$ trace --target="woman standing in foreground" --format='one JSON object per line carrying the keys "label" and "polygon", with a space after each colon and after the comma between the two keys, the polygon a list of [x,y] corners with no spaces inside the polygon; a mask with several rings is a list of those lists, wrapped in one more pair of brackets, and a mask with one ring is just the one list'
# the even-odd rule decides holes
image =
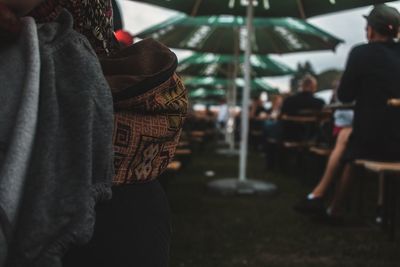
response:
{"label": "woman standing in foreground", "polygon": [[[56,12],[61,6],[66,8],[72,13],[75,23],[75,29],[86,36],[101,59],[104,72],[113,92],[115,113],[114,136],[115,162],[116,174],[113,181],[113,197],[111,201],[99,204],[96,209],[97,215],[93,238],[87,246],[74,248],[66,255],[64,265],[74,267],[83,266],[88,267],[111,266],[115,267],[124,266],[161,267],[168,266],[171,231],[169,206],[165,192],[156,178],[172,158],[180,133],[187,106],[186,92],[178,77],[174,73],[176,66],[176,58],[173,53],[161,45],[146,41],[140,43],[120,52],[113,33],[112,18],[112,6],[110,0],[101,1],[47,0],[32,13],[40,21],[48,21],[56,17]],[[146,74],[151,80],[142,80],[138,83],[132,83],[126,88],[120,87],[120,74],[136,77],[142,75],[142,69],[149,69],[155,72]],[[115,58],[123,58],[129,69],[114,63]],[[173,123],[168,113],[180,114]],[[133,95],[129,93],[139,90],[145,88],[140,95]],[[166,78],[156,76],[155,73],[168,74]],[[152,121],[151,126],[142,123],[142,121]],[[148,115],[141,115],[141,107]],[[176,106],[171,109],[171,102]],[[139,64],[147,64],[145,68]],[[128,53],[131,57],[124,58]],[[168,69],[161,69],[168,65]]]}

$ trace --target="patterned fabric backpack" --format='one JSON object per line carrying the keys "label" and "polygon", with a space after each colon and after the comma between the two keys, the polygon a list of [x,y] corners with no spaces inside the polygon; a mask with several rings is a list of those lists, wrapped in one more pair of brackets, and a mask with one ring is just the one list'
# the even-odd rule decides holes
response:
{"label": "patterned fabric backpack", "polygon": [[111,88],[113,96],[115,117],[113,138],[115,157],[114,163],[116,174],[113,181],[114,185],[118,185],[145,182],[155,179],[164,171],[173,158],[180,136],[183,122],[187,112],[187,92],[179,77],[175,72],[177,65],[177,59],[174,53],[161,44],[151,39],[146,39],[129,47],[125,48],[114,54],[100,60],[104,74]]}

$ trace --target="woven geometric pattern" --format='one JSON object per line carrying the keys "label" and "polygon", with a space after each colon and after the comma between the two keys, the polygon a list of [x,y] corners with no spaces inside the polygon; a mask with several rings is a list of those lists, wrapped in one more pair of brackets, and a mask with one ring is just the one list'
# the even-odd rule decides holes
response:
{"label": "woven geometric pattern", "polygon": [[114,143],[115,159],[114,161],[116,173],[112,182],[116,185],[144,182],[157,178],[166,168],[173,158],[180,136],[183,122],[187,112],[188,103],[186,90],[178,76],[175,74],[165,82],[141,95],[120,102],[114,103],[114,107],[117,111],[115,115],[113,143]]}
{"label": "woven geometric pattern", "polygon": [[99,55],[105,55],[117,50],[118,47],[114,39],[113,28],[112,5],[110,0],[93,0],[89,1],[77,0],[43,0],[29,15],[35,18],[38,23],[45,23],[54,21],[58,17],[64,7],[70,12],[74,19],[74,29],[80,33],[86,36],[95,51]]}

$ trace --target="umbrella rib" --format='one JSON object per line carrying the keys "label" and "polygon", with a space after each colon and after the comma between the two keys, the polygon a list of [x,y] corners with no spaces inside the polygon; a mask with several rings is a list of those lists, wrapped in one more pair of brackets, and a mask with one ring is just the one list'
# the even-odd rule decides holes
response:
{"label": "umbrella rib", "polygon": [[196,1],[193,7],[191,14],[191,16],[196,16],[199,8],[202,1],[203,0],[196,0]]}
{"label": "umbrella rib", "polygon": [[[225,41],[224,36],[223,34],[220,34],[216,39],[214,43],[215,43],[215,46],[214,47],[218,48],[222,47],[223,49],[223,45],[220,44],[224,42],[223,41],[224,39]],[[229,54],[229,52],[225,51],[218,51],[218,53],[223,54]],[[229,30],[229,27],[226,28]],[[215,29],[214,33],[215,35],[215,31],[216,31]]]}
{"label": "umbrella rib", "polygon": [[273,48],[274,50],[275,48],[276,53],[280,54],[282,53],[280,49],[280,46],[278,45],[273,41],[274,39],[272,35],[273,34],[268,34],[268,31],[266,31],[266,36],[272,37],[269,40],[269,42]]}
{"label": "umbrella rib", "polygon": [[299,10],[300,16],[302,19],[306,19],[306,16],[304,6],[304,1],[302,0],[297,0],[297,2]]}

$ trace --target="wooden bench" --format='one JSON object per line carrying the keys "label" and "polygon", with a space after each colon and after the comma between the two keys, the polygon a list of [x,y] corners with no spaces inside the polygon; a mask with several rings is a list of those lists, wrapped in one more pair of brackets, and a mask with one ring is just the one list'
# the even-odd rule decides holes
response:
{"label": "wooden bench", "polygon": [[390,240],[395,240],[396,228],[397,198],[400,175],[400,162],[380,162],[365,160],[358,160],[354,163],[357,165],[362,166],[367,170],[378,174],[380,178],[384,180],[384,201],[383,206],[384,210],[383,219],[383,227],[387,229],[389,236]]}
{"label": "wooden bench", "polygon": [[204,131],[191,131],[190,134],[191,137],[194,138],[204,138],[206,134],[206,132]]}
{"label": "wooden bench", "polygon": [[177,156],[188,156],[192,154],[192,151],[189,149],[176,149],[175,154]]}
{"label": "wooden bench", "polygon": [[177,147],[180,148],[188,147],[189,146],[189,142],[185,141],[181,141],[179,142]]}
{"label": "wooden bench", "polygon": [[310,152],[319,156],[327,157],[331,155],[332,149],[330,148],[325,148],[314,146],[310,147],[309,150]]}
{"label": "wooden bench", "polygon": [[191,161],[192,151],[191,149],[181,149],[177,148],[175,152],[175,160],[181,161],[182,167],[186,167],[189,163]]}
{"label": "wooden bench", "polygon": [[201,146],[205,141],[206,136],[206,132],[204,131],[190,131],[188,134],[188,141],[193,145],[198,148],[201,148]]}
{"label": "wooden bench", "polygon": [[283,114],[280,119],[284,121],[287,121],[299,123],[311,123],[318,122],[319,119],[318,116],[314,115],[315,116],[302,116],[294,115],[296,116],[289,115]]}
{"label": "wooden bench", "polygon": [[167,167],[167,171],[172,172],[178,172],[182,167],[182,163],[179,161],[173,161],[169,163]]}
{"label": "wooden bench", "polygon": [[389,99],[387,103],[389,105],[387,106],[396,107],[400,107],[400,99],[398,99],[392,98],[394,99]]}
{"label": "wooden bench", "polygon": [[[309,125],[317,124],[319,121],[319,117],[316,115],[306,115],[308,116],[298,115],[293,116],[291,115],[285,115],[285,114],[281,116],[281,120],[284,122],[290,122],[302,125],[300,124]],[[303,148],[309,146],[313,144],[308,140],[302,141],[289,141],[283,140],[282,145],[286,148]]]}
{"label": "wooden bench", "polygon": [[[283,135],[282,138],[290,137],[287,135],[290,134],[290,125],[298,125],[304,128],[301,134],[300,140],[293,141],[289,139],[285,140],[286,139],[282,140],[278,146],[277,153],[277,160],[275,160],[280,166],[284,170],[293,170],[295,175],[301,174],[301,176],[305,176],[306,171],[304,167],[304,153],[308,151],[309,147],[316,144],[310,141],[312,134],[313,136],[314,129],[317,129],[320,121],[320,113],[316,113],[315,111],[304,110],[299,113],[299,115],[290,115],[284,114],[279,118],[282,123],[282,131]],[[296,168],[288,168],[286,163],[290,163],[294,159]],[[289,128],[285,128],[286,124]]]}

